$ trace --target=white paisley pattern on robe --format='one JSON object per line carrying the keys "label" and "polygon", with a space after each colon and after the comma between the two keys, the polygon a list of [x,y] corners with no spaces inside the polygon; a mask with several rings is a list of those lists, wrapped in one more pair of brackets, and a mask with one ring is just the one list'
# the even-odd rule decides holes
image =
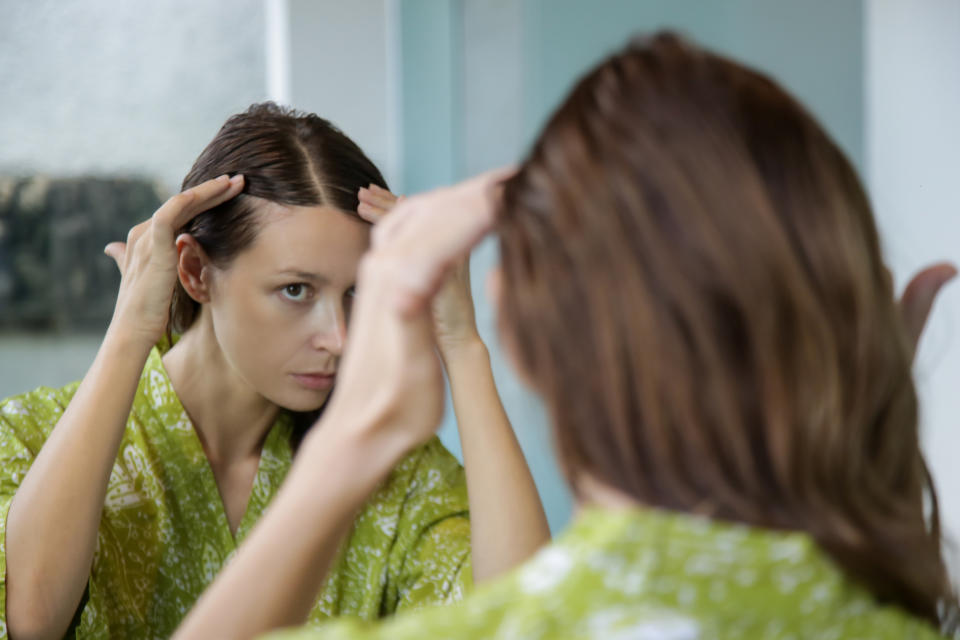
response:
{"label": "white paisley pattern on robe", "polygon": [[[291,464],[292,420],[281,414],[266,438],[248,506],[235,536],[231,532],[217,485],[199,439],[163,368],[160,351],[153,349],[144,368],[108,486],[92,570],[84,597],[68,636],[83,638],[167,638],[238,547],[277,491]],[[471,582],[468,506],[464,473],[456,459],[435,438],[403,459],[359,513],[349,538],[345,540],[309,618],[312,625],[340,615],[371,621],[396,612],[460,600]],[[43,388],[0,402],[0,640],[6,640],[6,518],[14,493],[79,385],[75,383],[59,389]]]}
{"label": "white paisley pattern on robe", "polygon": [[617,511],[589,508],[581,512],[568,530],[523,565],[498,581],[480,586],[462,602],[446,607],[407,613],[383,622],[337,621],[320,628],[284,631],[268,635],[270,640],[421,640],[425,638],[527,640],[568,639],[626,640],[931,640],[940,637],[928,623],[895,607],[882,605],[841,571],[806,533],[769,531],[682,514],[642,508]]}

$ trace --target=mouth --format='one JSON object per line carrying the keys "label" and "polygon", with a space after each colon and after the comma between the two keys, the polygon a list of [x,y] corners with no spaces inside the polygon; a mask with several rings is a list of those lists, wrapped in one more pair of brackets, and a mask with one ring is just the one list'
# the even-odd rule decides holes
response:
{"label": "mouth", "polygon": [[301,374],[291,374],[294,379],[302,386],[312,390],[320,390],[332,388],[336,377],[336,373],[303,373]]}

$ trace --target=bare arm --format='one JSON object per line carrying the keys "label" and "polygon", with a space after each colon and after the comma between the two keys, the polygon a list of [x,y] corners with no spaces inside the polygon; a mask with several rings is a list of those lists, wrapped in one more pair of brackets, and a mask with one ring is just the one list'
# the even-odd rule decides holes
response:
{"label": "bare arm", "polygon": [[191,195],[173,197],[148,221],[132,229],[127,244],[114,243],[107,252],[117,260],[123,274],[114,317],[92,365],[13,498],[8,515],[6,532],[7,582],[6,622],[9,635],[16,640],[62,637],[79,605],[90,571],[110,474],[118,451],[143,366],[154,343],[162,334],[177,271],[173,232],[191,216],[234,195],[242,188],[242,179],[234,182],[223,180],[198,186]]}
{"label": "bare arm", "polygon": [[[549,540],[550,534],[545,514],[534,482],[495,386],[488,352],[477,331],[470,284],[469,258],[463,258],[451,269],[432,304],[436,341],[448,375],[464,458],[470,507],[472,560],[474,580],[480,582],[495,577],[524,561]],[[391,192],[372,186],[359,192],[361,205],[358,211],[370,220],[379,220],[398,202]]]}
{"label": "bare arm", "polygon": [[107,335],[92,365],[71,402],[28,472],[11,503],[6,532],[7,573],[7,626],[14,639],[60,637],[65,632],[81,599],[90,570],[107,484],[148,349],[115,332]]}
{"label": "bare arm", "polygon": [[479,582],[491,579],[520,564],[550,540],[550,533],[540,498],[523,454],[496,390],[488,352],[482,341],[478,338],[442,354],[450,382],[467,477],[471,523],[472,561],[475,581]]}

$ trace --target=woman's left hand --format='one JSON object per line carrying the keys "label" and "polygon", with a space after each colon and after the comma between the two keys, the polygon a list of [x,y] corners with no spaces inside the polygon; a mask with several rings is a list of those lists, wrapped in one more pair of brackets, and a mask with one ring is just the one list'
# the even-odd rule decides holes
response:
{"label": "woman's left hand", "polygon": [[[476,343],[479,339],[471,290],[468,255],[453,267],[445,278],[443,285],[432,302],[432,311],[436,340],[441,356],[445,359],[460,347]],[[402,198],[372,183],[368,188],[360,188],[358,195],[360,202],[358,212],[364,219],[375,224],[381,220]]]}

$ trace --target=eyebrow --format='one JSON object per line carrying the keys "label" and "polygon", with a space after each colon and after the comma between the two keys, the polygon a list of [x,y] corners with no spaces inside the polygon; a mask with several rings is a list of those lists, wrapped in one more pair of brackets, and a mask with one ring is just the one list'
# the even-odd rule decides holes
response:
{"label": "eyebrow", "polygon": [[319,274],[292,269],[285,269],[278,272],[278,275],[293,276],[299,279],[317,282],[327,282],[327,278]]}

